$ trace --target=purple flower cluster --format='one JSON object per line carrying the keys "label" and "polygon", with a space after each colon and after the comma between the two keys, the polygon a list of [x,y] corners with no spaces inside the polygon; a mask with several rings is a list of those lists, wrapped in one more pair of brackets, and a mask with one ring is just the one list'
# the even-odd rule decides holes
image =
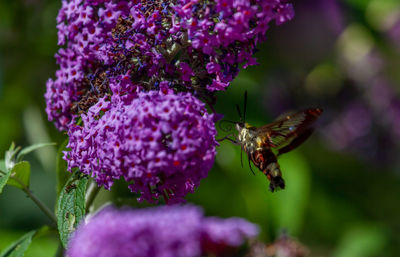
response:
{"label": "purple flower cluster", "polygon": [[[215,116],[209,114],[200,99],[212,106],[215,101],[213,92],[226,89],[241,67],[245,68],[256,63],[253,55],[259,42],[264,39],[269,24],[274,21],[278,25],[293,18],[293,7],[284,0],[155,0],[147,1],[131,0],[63,0],[57,19],[58,43],[63,46],[55,56],[60,68],[56,71],[56,80],[48,79],[46,97],[48,119],[55,123],[58,129],[67,131],[70,138],[68,146],[71,150],[63,154],[70,170],[77,168],[84,173],[93,176],[98,184],[109,190],[115,179],[124,178],[132,191],[141,194],[140,199],[153,202],[162,197],[169,203],[182,201],[184,196],[195,189],[211,168],[215,154]],[[81,118],[83,125],[78,125]]]}
{"label": "purple flower cluster", "polygon": [[73,125],[68,133],[70,140],[68,146],[72,151],[65,152],[64,157],[70,169],[77,167],[84,173],[93,176],[98,184],[108,189],[113,185],[113,180],[122,177],[131,184],[129,186],[132,191],[141,194],[140,199],[153,202],[161,196],[169,203],[184,201],[183,197],[189,192],[193,192],[199,184],[201,179],[206,177],[214,162],[216,142],[215,138],[216,132],[213,119],[214,115],[208,114],[204,104],[189,93],[174,94],[163,81],[161,91],[140,92],[132,99],[114,96],[110,99],[103,97],[82,116],[83,126]]}
{"label": "purple flower cluster", "polygon": [[[293,7],[284,0],[199,0],[155,1],[63,0],[57,19],[59,45],[66,45],[55,55],[60,68],[56,73],[56,80],[48,80],[46,96],[48,118],[61,130],[68,130],[80,114],[85,112],[102,97],[122,91],[112,87],[112,81],[120,82],[121,77],[128,79],[131,84],[144,90],[157,90],[162,81],[170,82],[169,86],[176,91],[192,92],[199,97],[210,97],[213,91],[224,90],[237,74],[241,65],[245,68],[256,63],[253,56],[257,43],[264,39],[270,21],[280,24],[293,18]],[[128,88],[128,92],[136,91]]]}
{"label": "purple flower cluster", "polygon": [[111,33],[116,24],[119,17],[129,15],[129,3],[124,1],[104,1],[62,0],[62,6],[57,17],[58,41],[58,45],[65,45],[65,48],[61,48],[56,55],[56,60],[60,67],[56,74],[56,80],[49,79],[47,83],[47,90],[45,96],[47,105],[46,110],[49,120],[54,122],[57,128],[61,130],[67,130],[74,122],[77,117],[95,103],[106,94],[111,94],[110,84],[110,80],[118,80],[123,74],[116,74],[116,76],[111,76],[108,69],[102,61],[103,57],[103,49],[108,46],[106,42],[108,38],[112,37]]}
{"label": "purple flower cluster", "polygon": [[293,18],[294,13],[291,5],[279,0],[270,1],[260,0],[251,1],[235,0],[202,1],[184,0],[180,0],[174,8],[175,14],[172,18],[175,22],[172,30],[184,31],[188,36],[191,47],[187,50],[190,55],[194,55],[196,60],[200,60],[202,64],[194,66],[194,70],[207,71],[209,79],[205,84],[207,90],[213,91],[224,90],[238,73],[239,69],[239,65],[243,64],[243,68],[257,63],[253,56],[255,49],[257,43],[264,39],[268,26],[271,21],[275,21],[279,25]]}
{"label": "purple flower cluster", "polygon": [[[239,218],[222,219],[204,217],[201,209],[191,206],[176,206],[172,207],[161,207],[148,209],[119,211],[111,208],[107,208],[94,217],[86,224],[81,224],[70,240],[66,254],[70,257],[140,257],[201,257],[205,252],[217,256],[224,251],[239,247],[248,239],[258,234],[258,226]],[[213,249],[219,249],[219,252],[214,252]]]}

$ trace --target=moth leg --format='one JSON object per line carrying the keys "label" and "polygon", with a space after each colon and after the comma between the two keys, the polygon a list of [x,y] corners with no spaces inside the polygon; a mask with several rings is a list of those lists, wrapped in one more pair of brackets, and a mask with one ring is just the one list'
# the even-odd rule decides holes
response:
{"label": "moth leg", "polygon": [[230,136],[234,135],[233,134],[229,134],[229,135],[222,137],[224,138],[216,139],[217,142],[220,142],[226,139],[235,144],[239,144],[240,143],[236,140],[230,138]]}
{"label": "moth leg", "polygon": [[253,174],[254,176],[255,174],[251,166],[251,162],[250,161],[251,157],[249,153],[248,156],[248,161],[249,167],[250,169]]}

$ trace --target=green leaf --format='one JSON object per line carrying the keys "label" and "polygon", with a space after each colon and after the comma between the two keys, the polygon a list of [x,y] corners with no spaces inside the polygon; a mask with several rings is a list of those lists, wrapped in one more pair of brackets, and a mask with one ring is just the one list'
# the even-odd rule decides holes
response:
{"label": "green leaf", "polygon": [[2,173],[6,173],[7,171],[5,164],[5,161],[4,160],[0,160],[0,170]]}
{"label": "green leaf", "polygon": [[274,193],[268,194],[271,217],[271,221],[276,230],[287,229],[290,235],[298,235],[302,228],[304,223],[306,209],[309,199],[309,195],[311,184],[311,174],[307,162],[298,151],[295,151],[282,156],[279,160],[279,163],[281,167],[283,177],[285,180],[286,185],[285,189]]}
{"label": "green leaf", "polygon": [[0,257],[22,257],[32,241],[32,237],[35,235],[36,231],[31,231],[26,234],[16,241],[11,245],[0,253]]}
{"label": "green leaf", "polygon": [[11,176],[8,181],[7,184],[14,186],[18,188],[23,189],[24,187],[29,188],[30,180],[30,166],[29,162],[25,161],[21,161],[23,162],[16,163],[12,169],[10,173]]}
{"label": "green leaf", "polygon": [[336,257],[345,257],[349,256],[354,257],[364,257],[381,256],[385,256],[384,251],[386,246],[388,242],[387,237],[385,231],[381,228],[373,224],[356,224],[358,225],[353,225],[344,232],[341,239],[340,239],[336,249],[331,256]]}
{"label": "green leaf", "polygon": [[5,166],[5,162],[4,160],[0,160],[0,193],[1,193],[4,187],[7,183],[9,179],[10,173],[11,172],[7,172],[7,170]]}
{"label": "green leaf", "polygon": [[56,143],[37,143],[39,144],[35,144],[22,149],[17,156],[17,161],[23,160],[22,159],[23,157],[31,152],[44,147],[49,146],[56,145]]}
{"label": "green leaf", "polygon": [[60,193],[57,203],[57,223],[61,241],[64,247],[67,245],[69,236],[75,229],[84,216],[85,214],[85,194],[88,181],[88,177],[81,177],[77,171],[67,182],[64,187]]}
{"label": "green leaf", "polygon": [[57,184],[56,188],[57,192],[57,195],[59,195],[63,187],[68,180],[71,176],[71,173],[67,171],[67,164],[65,160],[63,158],[63,151],[66,151],[67,149],[66,147],[68,143],[68,137],[61,145],[59,149],[58,148],[56,163],[56,170]]}

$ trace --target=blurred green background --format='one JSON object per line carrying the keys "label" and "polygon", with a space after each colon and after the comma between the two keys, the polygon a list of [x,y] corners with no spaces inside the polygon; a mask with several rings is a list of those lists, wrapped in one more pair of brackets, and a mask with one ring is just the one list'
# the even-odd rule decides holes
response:
{"label": "blurred green background", "polygon": [[[242,104],[245,89],[250,93],[246,121],[257,126],[270,122],[282,112],[310,107],[322,107],[324,111],[314,135],[301,147],[283,156],[279,160],[288,188],[273,194],[269,192],[267,179],[259,172],[254,177],[247,166],[240,167],[240,148],[228,142],[222,142],[218,149],[215,165],[194,194],[187,197],[188,201],[204,207],[206,214],[223,217],[240,216],[259,224],[262,229],[262,240],[272,242],[282,231],[286,231],[309,248],[312,256],[355,257],[400,256],[400,179],[399,175],[400,103],[400,0],[302,0],[294,2],[296,15],[294,20],[280,27],[272,26],[266,42],[261,45],[257,55],[260,65],[243,70],[226,92],[218,93],[217,111],[230,120],[239,120],[234,104]],[[57,142],[59,146],[67,137],[47,121],[44,101],[45,81],[53,76],[57,68],[53,57],[57,50],[56,16],[62,1],[48,0],[1,0],[0,5],[0,153],[4,153],[12,141],[22,146],[40,142]],[[45,224],[47,219],[33,203],[18,189],[7,186],[0,196],[0,251],[25,232]],[[32,164],[31,187],[35,194],[53,208],[55,200],[55,163],[56,147],[47,147],[27,157]],[[47,236],[35,240],[25,256],[53,256],[57,247],[57,239],[53,236]],[[138,205],[123,183],[117,183],[112,193],[102,191],[97,204],[113,199],[120,203]],[[221,137],[227,132],[219,131]]]}

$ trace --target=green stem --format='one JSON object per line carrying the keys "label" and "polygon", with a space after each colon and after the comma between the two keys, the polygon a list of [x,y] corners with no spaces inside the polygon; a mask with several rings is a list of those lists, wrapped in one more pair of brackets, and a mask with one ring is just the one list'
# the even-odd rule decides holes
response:
{"label": "green stem", "polygon": [[26,187],[24,187],[23,190],[34,203],[43,211],[45,215],[55,223],[57,223],[57,221],[56,217],[48,207],[39,199]]}
{"label": "green stem", "polygon": [[86,194],[86,204],[85,202],[86,207],[85,209],[87,214],[89,212],[90,208],[94,201],[101,188],[93,181],[92,180],[91,184],[90,184]]}
{"label": "green stem", "polygon": [[33,194],[30,190],[19,178],[12,176],[11,176],[14,180],[18,182],[22,187],[22,189],[33,202],[43,211],[46,216],[56,224],[57,223],[57,219],[56,217],[50,209],[38,198]]}

